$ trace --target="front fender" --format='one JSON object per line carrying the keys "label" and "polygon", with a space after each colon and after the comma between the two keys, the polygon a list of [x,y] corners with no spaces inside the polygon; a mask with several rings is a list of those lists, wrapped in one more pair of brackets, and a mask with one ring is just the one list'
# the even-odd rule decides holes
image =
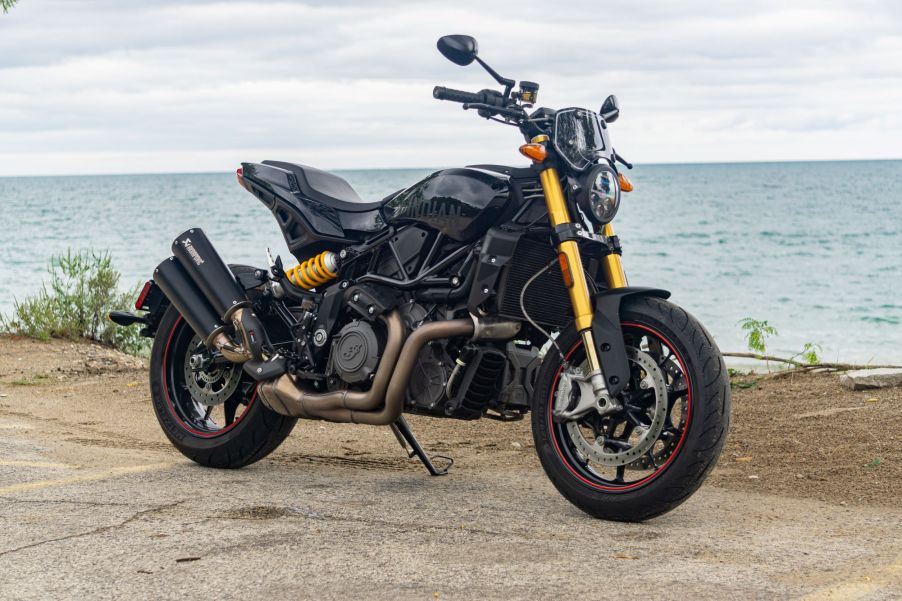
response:
{"label": "front fender", "polygon": [[666,299],[671,296],[670,292],[662,289],[643,287],[622,287],[605,290],[593,296],[594,312],[591,328],[609,395],[613,398],[623,390],[629,380],[630,371],[620,321],[620,311],[621,301],[626,297],[645,296]]}

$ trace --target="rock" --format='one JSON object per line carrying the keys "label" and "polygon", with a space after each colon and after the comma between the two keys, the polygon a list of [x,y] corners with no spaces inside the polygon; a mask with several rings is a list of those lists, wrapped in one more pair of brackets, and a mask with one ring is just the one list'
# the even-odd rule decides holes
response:
{"label": "rock", "polygon": [[884,368],[879,369],[869,369],[853,371],[848,372],[840,376],[840,381],[841,385],[850,390],[860,390],[878,388],[884,388],[902,386],[902,369]]}

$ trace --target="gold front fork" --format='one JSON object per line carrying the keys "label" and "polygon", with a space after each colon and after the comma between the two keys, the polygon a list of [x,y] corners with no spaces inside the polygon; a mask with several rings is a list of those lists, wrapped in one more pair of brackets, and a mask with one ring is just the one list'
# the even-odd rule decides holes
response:
{"label": "gold front fork", "polygon": [[[621,257],[619,254],[611,253],[604,257],[602,266],[605,278],[609,288],[615,288],[626,287],[628,283],[622,264]],[[613,228],[610,223],[603,225],[602,234],[606,237],[610,238],[615,235]]]}
{"label": "gold front fork", "polygon": [[[556,250],[566,256],[572,276],[572,284],[568,289],[575,317],[575,325],[583,340],[586,351],[589,370],[588,376],[597,395],[606,392],[602,375],[600,362],[591,329],[593,309],[577,241],[569,240],[561,243]],[[548,167],[539,173],[552,227],[571,222],[557,170],[552,167]],[[610,288],[627,286],[620,256],[612,253],[603,258],[603,272]],[[612,226],[608,224],[603,227],[603,234],[609,237],[615,235]]]}

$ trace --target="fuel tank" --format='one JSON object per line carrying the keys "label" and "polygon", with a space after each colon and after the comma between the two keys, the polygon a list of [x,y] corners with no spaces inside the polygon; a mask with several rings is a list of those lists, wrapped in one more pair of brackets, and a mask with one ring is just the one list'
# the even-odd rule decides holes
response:
{"label": "fuel tank", "polygon": [[428,225],[452,239],[463,242],[470,242],[482,236],[497,220],[511,200],[510,175],[479,168],[467,167],[446,169],[434,173],[390,198],[383,208],[383,213],[386,223],[397,224],[416,222]]}

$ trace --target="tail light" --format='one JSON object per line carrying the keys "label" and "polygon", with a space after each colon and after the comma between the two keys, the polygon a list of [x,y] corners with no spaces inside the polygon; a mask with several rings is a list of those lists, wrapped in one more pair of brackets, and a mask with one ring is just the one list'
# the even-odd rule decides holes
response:
{"label": "tail light", "polygon": [[146,306],[145,307],[145,302],[153,284],[152,281],[147,281],[144,285],[135,303],[135,310],[148,310]]}
{"label": "tail light", "polygon": [[239,167],[236,171],[237,180],[240,185],[247,190],[250,191],[249,185],[245,182],[243,175],[243,168]]}

